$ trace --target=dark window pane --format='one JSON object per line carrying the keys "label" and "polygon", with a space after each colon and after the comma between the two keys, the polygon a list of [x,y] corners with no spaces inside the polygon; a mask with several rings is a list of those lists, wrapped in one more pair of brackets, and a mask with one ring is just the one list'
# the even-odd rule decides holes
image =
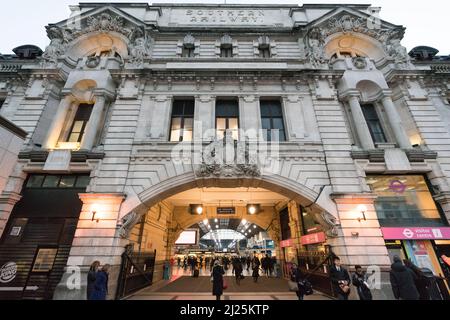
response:
{"label": "dark window pane", "polygon": [[238,101],[234,100],[217,100],[216,105],[216,117],[239,117],[239,106]]}
{"label": "dark window pane", "polygon": [[273,120],[273,129],[285,130],[284,129],[283,119],[281,118],[275,118],[271,119]]}
{"label": "dark window pane", "polygon": [[50,175],[45,177],[45,180],[43,184],[43,187],[48,188],[57,188],[60,176],[52,176]]}
{"label": "dark window pane", "polygon": [[363,105],[362,108],[363,113],[369,129],[372,138],[375,143],[383,143],[387,142],[385,135],[383,130],[377,113],[374,105]]}
{"label": "dark window pane", "polygon": [[62,176],[59,185],[59,187],[64,188],[69,188],[74,187],[76,178],[75,176]]}
{"label": "dark window pane", "polygon": [[263,118],[261,119],[262,121],[262,128],[265,129],[269,129],[270,131],[271,127],[271,119],[269,118]]}
{"label": "dark window pane", "polygon": [[78,176],[77,179],[76,183],[76,187],[85,188],[89,185],[90,181],[90,177],[88,176]]}
{"label": "dark window pane", "polygon": [[31,176],[30,176],[28,181],[27,183],[27,187],[31,188],[36,187],[41,187],[43,181],[45,176],[41,175],[33,175]]}
{"label": "dark window pane", "polygon": [[179,116],[183,115],[184,105],[183,106],[183,101],[174,101],[173,105],[172,116]]}

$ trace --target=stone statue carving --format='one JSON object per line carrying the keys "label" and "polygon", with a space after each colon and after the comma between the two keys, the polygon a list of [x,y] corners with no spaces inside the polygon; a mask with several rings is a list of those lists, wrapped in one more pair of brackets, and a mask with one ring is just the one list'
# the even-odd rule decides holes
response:
{"label": "stone statue carving", "polygon": [[151,49],[151,39],[145,31],[139,28],[135,28],[130,36],[131,45],[129,46],[130,58],[130,63],[136,66],[142,66],[145,59],[150,57]]}
{"label": "stone statue carving", "polygon": [[122,224],[119,230],[119,235],[123,238],[128,238],[131,230],[134,225],[138,222],[141,217],[142,216],[134,211],[133,211],[128,214],[122,218]]}
{"label": "stone statue carving", "polygon": [[189,33],[184,37],[183,42],[183,46],[186,48],[194,48],[195,46],[195,39],[192,34]]}
{"label": "stone statue carving", "polygon": [[406,48],[401,45],[401,39],[397,39],[393,38],[395,39],[390,39],[386,46],[386,51],[388,55],[394,59],[396,64],[401,68],[405,68],[409,66],[411,60],[409,56]]}
{"label": "stone statue carving", "polygon": [[354,57],[352,60],[354,66],[358,69],[365,69],[367,66],[367,62],[365,58],[361,57]]}
{"label": "stone statue carving", "polygon": [[307,37],[307,44],[308,46],[307,57],[309,61],[314,68],[323,68],[328,66],[328,61],[325,55],[324,50],[324,39],[321,29],[315,28],[310,31]]}
{"label": "stone statue carving", "polygon": [[56,26],[47,26],[47,32],[48,36],[51,40],[50,44],[46,48],[42,56],[45,62],[50,63],[56,64],[59,57],[65,54],[66,49],[68,40],[65,39],[65,34],[69,34],[68,32],[64,33],[62,29]]}

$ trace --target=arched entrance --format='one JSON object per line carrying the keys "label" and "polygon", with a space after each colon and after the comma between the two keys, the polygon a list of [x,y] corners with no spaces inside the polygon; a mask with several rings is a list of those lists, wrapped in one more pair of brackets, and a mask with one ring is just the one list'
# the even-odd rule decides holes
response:
{"label": "arched entrance", "polygon": [[[297,257],[295,253],[299,247],[302,230],[301,207],[312,214],[324,232],[332,228],[323,217],[324,210],[314,203],[320,194],[293,181],[274,176],[266,179],[247,178],[237,179],[194,179],[188,174],[143,192],[137,197],[140,202],[131,213],[123,216],[122,234],[141,252],[156,250],[154,281],[169,280],[172,271],[168,272],[167,267],[178,267],[178,257],[193,255],[198,256],[236,256],[243,257],[257,255],[262,258],[269,250],[250,246],[241,247],[236,243],[231,243],[231,248],[224,248],[220,245],[212,245],[212,248],[199,246],[200,233],[206,234],[216,229],[231,230],[242,232],[246,238],[265,235],[265,240],[274,241],[269,256],[273,257],[278,265],[278,276],[282,278],[286,263],[294,261]],[[192,243],[182,243],[183,252],[176,243],[182,233],[193,229],[198,230],[198,239]],[[241,226],[250,226],[259,233],[247,233]],[[291,254],[286,257],[286,246],[292,246]],[[287,218],[282,222],[279,218],[284,211]],[[294,191],[302,189],[307,196]],[[182,272],[176,275],[191,276]],[[130,204],[124,203],[124,207]]]}

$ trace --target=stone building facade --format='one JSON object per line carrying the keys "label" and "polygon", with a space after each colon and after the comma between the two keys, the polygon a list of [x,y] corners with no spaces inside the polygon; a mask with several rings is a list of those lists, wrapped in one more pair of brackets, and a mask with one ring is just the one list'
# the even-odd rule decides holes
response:
{"label": "stone building facade", "polygon": [[[450,210],[450,61],[436,58],[424,59],[412,58],[401,44],[405,28],[376,18],[373,8],[366,5],[264,5],[253,7],[244,5],[106,4],[86,3],[71,7],[72,15],[65,21],[48,25],[47,32],[51,42],[43,54],[3,57],[0,61],[0,114],[25,130],[28,134],[15,166],[0,197],[0,231],[4,244],[27,238],[27,225],[37,217],[27,217],[26,195],[51,186],[56,195],[69,189],[79,197],[70,199],[82,209],[64,217],[63,229],[71,221],[69,230],[60,264],[61,269],[44,297],[58,299],[85,298],[85,274],[94,259],[111,265],[110,298],[114,298],[125,245],[132,243],[156,252],[154,282],[162,278],[162,264],[173,255],[175,240],[182,231],[207,218],[217,218],[216,204],[206,204],[202,215],[191,215],[186,205],[178,206],[167,199],[192,189],[225,188],[251,188],[268,191],[283,196],[257,215],[248,214],[244,207],[236,211],[238,217],[259,225],[275,240],[277,256],[285,262],[286,248],[281,234],[279,212],[288,207],[290,233],[289,246],[300,251],[309,251],[302,239],[306,235],[302,215],[310,215],[326,235],[325,244],[348,265],[378,266],[382,272],[389,269],[393,252],[410,250],[401,241],[421,241],[415,233],[425,232],[425,253],[435,255],[427,260],[436,273],[445,273],[437,246],[448,249]],[[241,141],[244,148],[255,148],[258,160],[252,163],[244,152],[244,163],[206,162],[208,146],[223,141],[235,151]],[[41,256],[38,243],[34,260],[57,259],[59,252],[44,248]],[[3,263],[15,262],[17,274],[30,267],[13,253]],[[76,268],[81,268],[82,279],[81,289],[67,286]],[[34,196],[32,206],[52,207],[53,198]],[[277,129],[279,143],[265,145],[267,129]],[[406,228],[414,234],[409,237],[387,235]],[[19,234],[11,233],[11,228],[24,223]],[[381,290],[379,298],[389,298],[388,290]],[[407,213],[404,220],[395,213],[402,210]]]}

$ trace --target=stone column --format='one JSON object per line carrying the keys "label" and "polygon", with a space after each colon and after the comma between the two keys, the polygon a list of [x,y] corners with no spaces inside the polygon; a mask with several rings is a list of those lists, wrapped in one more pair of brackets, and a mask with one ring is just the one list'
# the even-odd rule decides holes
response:
{"label": "stone column", "polygon": [[91,114],[88,122],[86,126],[84,136],[82,140],[80,149],[87,150],[91,150],[93,147],[99,132],[99,128],[103,122],[102,121],[103,116],[106,102],[106,98],[102,95],[97,95],[95,103]]}
{"label": "stone column", "polygon": [[400,115],[397,111],[396,107],[389,95],[385,95],[382,99],[382,103],[387,115],[390,126],[393,131],[398,144],[402,149],[411,149],[411,144],[409,139],[403,126]]}
{"label": "stone column", "polygon": [[348,98],[348,102],[350,106],[353,119],[358,136],[361,146],[365,150],[370,150],[375,148],[368,126],[366,121],[357,95],[350,95]]}
{"label": "stone column", "polygon": [[50,127],[46,138],[43,144],[44,148],[49,149],[54,149],[57,144],[63,128],[65,123],[66,118],[71,106],[74,103],[75,99],[71,94],[67,94],[61,101],[58,108],[55,116]]}

